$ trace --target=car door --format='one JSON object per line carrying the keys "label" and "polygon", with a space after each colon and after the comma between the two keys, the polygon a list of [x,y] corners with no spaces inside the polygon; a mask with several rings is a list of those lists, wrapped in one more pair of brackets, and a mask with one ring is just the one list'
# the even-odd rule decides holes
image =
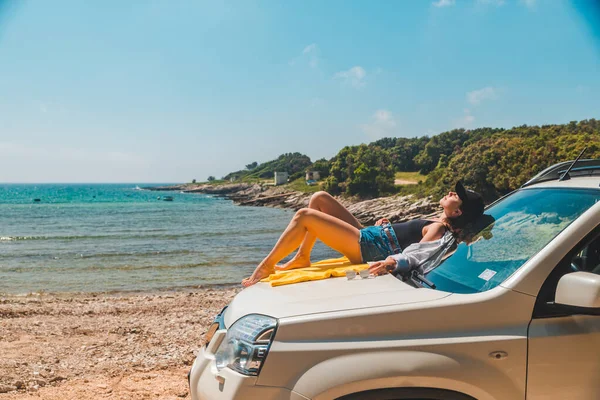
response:
{"label": "car door", "polygon": [[584,310],[574,311],[566,307],[554,304],[554,297],[559,279],[565,274],[576,271],[584,271],[600,274],[600,227],[596,227],[594,231],[568,254],[557,266],[545,282],[538,296],[532,321],[529,328],[528,353],[527,400],[565,399],[574,400],[600,400],[600,316],[597,310]]}

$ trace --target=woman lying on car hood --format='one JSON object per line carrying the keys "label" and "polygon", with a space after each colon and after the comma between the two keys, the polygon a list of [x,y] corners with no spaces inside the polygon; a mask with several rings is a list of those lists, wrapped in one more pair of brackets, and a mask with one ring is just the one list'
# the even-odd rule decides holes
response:
{"label": "woman lying on car hood", "polygon": [[[450,239],[468,224],[474,221],[483,214],[484,203],[480,193],[465,189],[460,181],[455,184],[455,191],[451,191],[439,201],[443,211],[437,218],[427,219],[420,219],[394,224],[385,219],[380,219],[373,227],[365,227],[345,208],[336,200],[325,192],[318,192],[312,197],[308,208],[301,209],[296,213],[272,250],[258,266],[250,277],[243,280],[242,284],[246,287],[253,285],[274,272],[275,268],[283,270],[310,266],[310,253],[317,239],[344,255],[354,264],[385,260],[390,256],[400,254],[413,243],[426,243]],[[377,274],[391,272],[390,266],[391,260],[372,267],[371,272]],[[298,252],[291,261],[281,266],[275,265],[299,247]]]}

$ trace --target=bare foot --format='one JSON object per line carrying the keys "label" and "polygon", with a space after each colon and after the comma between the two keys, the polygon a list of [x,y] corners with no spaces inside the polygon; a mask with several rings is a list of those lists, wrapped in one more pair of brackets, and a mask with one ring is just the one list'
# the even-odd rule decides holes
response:
{"label": "bare foot", "polygon": [[248,287],[259,282],[262,279],[267,277],[274,272],[274,268],[261,263],[255,270],[250,278],[245,278],[242,282],[243,287]]}
{"label": "bare foot", "polygon": [[310,256],[305,256],[296,254],[291,260],[286,263],[282,265],[275,265],[275,269],[283,271],[286,270],[301,268],[309,267],[311,265]]}

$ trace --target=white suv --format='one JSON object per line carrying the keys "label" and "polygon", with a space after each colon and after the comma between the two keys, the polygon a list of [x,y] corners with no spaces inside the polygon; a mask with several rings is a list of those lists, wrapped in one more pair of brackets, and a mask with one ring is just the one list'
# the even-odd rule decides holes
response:
{"label": "white suv", "polygon": [[366,279],[339,278],[275,287],[260,283],[242,291],[217,317],[209,333],[209,343],[201,350],[190,372],[191,399],[279,399],[283,400],[330,399],[350,400],[363,399],[494,400],[503,399],[600,399],[600,160],[581,161],[561,180],[570,163],[562,163],[549,168],[519,189],[489,206],[485,212],[496,220],[484,230],[484,240],[459,244],[455,253],[421,279],[399,279],[390,275]]}

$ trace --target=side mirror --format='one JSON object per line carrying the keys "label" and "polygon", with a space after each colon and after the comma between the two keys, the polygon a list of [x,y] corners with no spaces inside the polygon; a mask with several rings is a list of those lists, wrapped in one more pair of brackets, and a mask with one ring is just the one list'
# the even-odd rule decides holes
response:
{"label": "side mirror", "polygon": [[555,299],[555,304],[576,307],[582,309],[593,309],[600,310],[600,275],[587,272],[573,272],[565,275],[560,279],[557,287]]}

